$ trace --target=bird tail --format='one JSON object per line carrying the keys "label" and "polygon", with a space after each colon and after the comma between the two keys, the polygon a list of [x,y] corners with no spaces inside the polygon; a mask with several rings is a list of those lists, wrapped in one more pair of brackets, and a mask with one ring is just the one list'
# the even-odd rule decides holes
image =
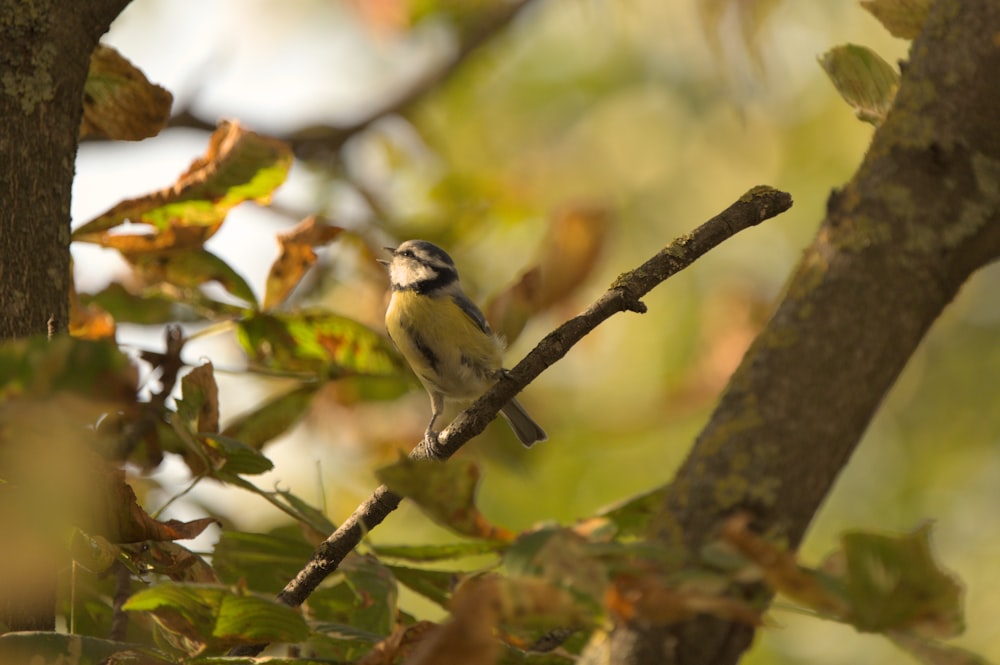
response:
{"label": "bird tail", "polygon": [[512,399],[499,411],[503,416],[517,437],[525,447],[530,447],[537,442],[545,441],[547,436],[543,429],[532,419],[521,404],[516,399]]}

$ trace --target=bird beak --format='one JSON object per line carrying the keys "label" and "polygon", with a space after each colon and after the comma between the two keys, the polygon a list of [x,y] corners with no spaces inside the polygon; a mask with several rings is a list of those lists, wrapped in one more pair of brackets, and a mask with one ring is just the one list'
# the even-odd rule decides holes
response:
{"label": "bird beak", "polygon": [[[382,259],[376,259],[376,263],[377,262],[385,266],[389,266],[391,263],[391,261]],[[382,247],[386,250],[392,254],[395,254],[395,248],[391,247]]]}

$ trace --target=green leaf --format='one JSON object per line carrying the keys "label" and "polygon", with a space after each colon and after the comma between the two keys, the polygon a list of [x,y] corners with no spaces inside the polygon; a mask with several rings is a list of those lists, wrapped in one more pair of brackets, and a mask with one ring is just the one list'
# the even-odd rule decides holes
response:
{"label": "green leaf", "polygon": [[912,40],[918,36],[926,19],[930,5],[930,0],[861,0],[861,6],[875,16],[892,35],[899,38]]}
{"label": "green leaf", "polygon": [[316,310],[290,314],[278,313],[267,314],[257,313],[239,322],[237,329],[238,339],[255,364],[273,370],[292,372],[309,372],[325,378],[349,375],[392,376],[400,370],[397,357],[388,340],[360,323],[332,313]]}
{"label": "green leaf", "polygon": [[862,532],[849,532],[842,537],[843,555],[846,565],[846,591],[851,609],[847,620],[860,630],[868,632],[884,632],[891,629],[904,629],[918,637],[953,637],[963,631],[962,587],[952,574],[942,570],[934,558],[930,541],[931,526],[925,525],[908,534],[892,536]]}
{"label": "green leaf", "polygon": [[306,639],[309,633],[308,626],[299,612],[270,598],[250,595],[224,595],[213,635],[227,642],[296,642]]}
{"label": "green leaf", "polygon": [[335,526],[318,510],[288,491],[281,490],[267,491],[258,487],[241,476],[230,474],[221,474],[216,477],[231,485],[242,488],[263,498],[280,510],[299,522],[301,526],[311,532],[310,537],[314,538],[318,543],[335,530]]}
{"label": "green leaf", "polygon": [[213,435],[200,437],[202,444],[210,450],[210,455],[222,461],[221,466],[212,474],[218,477],[221,473],[226,476],[239,475],[257,475],[271,470],[274,466],[272,461],[257,450],[235,439],[220,435]]}
{"label": "green leaf", "polygon": [[224,261],[205,249],[197,247],[161,252],[125,253],[125,257],[132,265],[147,284],[169,284],[185,289],[192,289],[213,281],[217,282],[233,295],[257,307],[256,297],[245,279]]}
{"label": "green leaf", "polygon": [[398,591],[396,580],[389,568],[370,555],[353,555],[346,557],[339,568],[347,583],[361,602],[351,621],[352,625],[383,636],[390,635],[396,622]]}
{"label": "green leaf", "polygon": [[420,595],[449,610],[448,604],[451,598],[453,588],[461,577],[461,573],[443,571],[420,569],[398,566],[388,566],[396,580]]}
{"label": "green leaf", "polygon": [[376,477],[393,491],[413,500],[430,518],[460,534],[490,540],[507,542],[513,539],[513,534],[506,529],[490,524],[474,504],[480,476],[479,468],[472,460],[456,459],[443,462],[432,460],[415,460],[404,457],[394,464],[376,470]]}
{"label": "green leaf", "polygon": [[190,307],[172,298],[156,292],[156,289],[148,289],[141,294],[132,294],[119,282],[113,282],[96,294],[78,293],[80,303],[84,306],[95,304],[109,313],[119,323],[126,322],[144,325],[149,325],[180,321],[194,321],[200,319]]}
{"label": "green leaf", "polygon": [[425,562],[458,559],[479,555],[494,554],[505,548],[505,544],[493,541],[471,540],[457,543],[418,545],[373,545],[373,551],[382,558],[391,558]]}
{"label": "green leaf", "polygon": [[521,536],[510,548],[504,558],[504,567],[514,575],[543,578],[583,596],[595,605],[599,603],[609,582],[609,564],[602,560],[600,545],[596,546],[570,530],[559,527],[538,530]]}
{"label": "green leaf", "polygon": [[320,538],[324,538],[336,530],[336,525],[331,522],[323,512],[290,492],[280,490],[276,492],[291,509],[293,515],[302,523],[309,526]]}
{"label": "green leaf", "polygon": [[[308,651],[326,659],[330,659],[337,663],[354,662],[372,651],[373,647],[384,639],[384,636],[358,629],[348,623],[326,622],[321,622],[314,625],[314,631],[308,643]],[[326,591],[322,588],[318,593]]]}
{"label": "green leaf", "polygon": [[212,560],[214,568],[222,581],[231,584],[242,582],[255,591],[273,593],[280,591],[288,581],[293,578],[312,554],[313,548],[302,536],[297,527],[290,527],[268,534],[224,531],[214,550]]}
{"label": "green leaf", "polygon": [[77,635],[51,632],[18,632],[0,635],[0,662],[5,664],[58,665],[69,663],[76,665],[102,665],[107,662],[124,663],[131,665],[171,665],[174,660],[146,646]]}
{"label": "green leaf", "polygon": [[115,342],[106,340],[98,341],[80,340],[62,334],[49,340],[45,335],[0,343],[0,399],[18,395],[33,397],[45,397],[59,391],[66,391],[85,396],[92,400],[134,401],[137,384],[137,373],[129,358],[121,352]]}
{"label": "green leaf", "polygon": [[218,647],[242,643],[271,642],[297,642],[305,639],[309,632],[306,622],[298,611],[269,598],[252,595],[237,595],[224,586],[162,583],[134,594],[122,607],[127,611],[149,611],[166,630],[198,643]]}
{"label": "green leaf", "polygon": [[[315,665],[338,665],[329,659],[312,656],[308,657],[283,657],[267,656],[266,658],[218,656],[207,656],[184,661],[186,665]],[[131,665],[131,663],[124,663],[121,665]],[[362,654],[368,652],[363,650]]]}
{"label": "green leaf", "polygon": [[[145,196],[124,201],[76,230],[72,239],[99,243],[105,246],[132,252],[162,250],[170,248],[199,246],[216,231],[231,208],[244,201],[267,202],[273,190],[283,182],[292,163],[292,152],[286,144],[242,129],[237,122],[222,122],[210,138],[208,150],[204,156],[194,161],[187,171],[173,185]],[[110,235],[105,232],[127,221],[151,225],[155,230],[152,236]]]}
{"label": "green leaf", "polygon": [[881,124],[892,105],[899,83],[900,76],[892,66],[870,49],[866,47],[854,45],[844,45],[832,49],[820,57],[819,61],[840,94],[855,111],[858,118],[877,126]]}
{"label": "green leaf", "polygon": [[890,632],[889,637],[899,647],[909,653],[920,662],[929,665],[990,665],[989,661],[975,653],[957,647],[899,632]]}
{"label": "green leaf", "polygon": [[651,519],[659,512],[662,507],[666,492],[665,488],[658,488],[642,494],[638,495],[602,510],[598,514],[611,520],[617,526],[619,537],[643,537],[646,533]]}
{"label": "green leaf", "polygon": [[283,434],[299,421],[311,402],[319,384],[306,384],[270,399],[252,411],[241,415],[231,421],[223,431],[224,435],[240,440],[247,445],[257,449],[262,448],[265,444]]}
{"label": "green leaf", "polygon": [[320,589],[312,594],[307,602],[311,615],[320,621],[348,624],[357,629],[384,637],[390,634],[397,618],[398,587],[390,569],[371,556],[351,554],[340,565],[338,571],[343,580],[338,584]]}

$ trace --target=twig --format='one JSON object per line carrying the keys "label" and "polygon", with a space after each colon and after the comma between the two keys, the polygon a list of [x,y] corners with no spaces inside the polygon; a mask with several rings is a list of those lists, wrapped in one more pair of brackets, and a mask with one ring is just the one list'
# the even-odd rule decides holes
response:
{"label": "twig", "polygon": [[[409,455],[415,459],[447,459],[486,427],[496,416],[500,408],[546,369],[564,356],[574,344],[614,314],[625,311],[644,313],[647,307],[639,300],[660,283],[689,265],[728,238],[739,232],[788,210],[793,203],[790,194],[765,186],[753,188],[725,210],[700,226],[691,233],[676,239],[639,267],[618,277],[609,289],[583,313],[571,319],[543,338],[535,348],[502,379],[439,434],[439,446],[429,448],[420,443]],[[401,503],[402,497],[382,485],[332,534],[317,549],[308,563],[278,595],[280,601],[291,606],[300,606],[326,576],[333,572],[364,535],[384,520]],[[231,656],[255,656],[267,645],[248,645],[232,649]]]}
{"label": "twig", "polygon": [[173,392],[179,372],[184,364],[180,355],[187,341],[180,326],[168,326],[165,333],[165,349],[163,353],[148,351],[142,351],[141,358],[160,370],[160,381],[161,387],[142,408],[137,418],[125,426],[118,443],[117,459],[126,459],[132,452],[141,440],[145,439],[162,419],[166,409],[166,402]]}

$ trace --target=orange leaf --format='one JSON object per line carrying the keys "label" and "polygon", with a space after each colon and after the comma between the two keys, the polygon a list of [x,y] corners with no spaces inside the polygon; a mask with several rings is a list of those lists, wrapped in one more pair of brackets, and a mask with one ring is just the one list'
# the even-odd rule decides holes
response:
{"label": "orange leaf", "polygon": [[290,230],[277,236],[282,251],[272,266],[268,276],[263,310],[270,310],[282,303],[292,291],[316,260],[316,255],[312,248],[329,243],[344,230],[340,227],[334,226],[321,222],[314,216],[309,216]]}
{"label": "orange leaf", "polygon": [[552,218],[536,264],[526,270],[518,281],[491,299],[486,308],[488,318],[500,334],[509,341],[515,340],[530,317],[564,300],[579,288],[594,268],[606,239],[611,217],[607,208],[591,204],[581,204],[559,210]]}
{"label": "orange leaf", "polygon": [[80,304],[71,270],[70,279],[70,311],[69,332],[75,338],[91,340],[109,339],[114,340],[116,328],[114,319],[108,312],[95,303],[90,303],[85,306]]}

